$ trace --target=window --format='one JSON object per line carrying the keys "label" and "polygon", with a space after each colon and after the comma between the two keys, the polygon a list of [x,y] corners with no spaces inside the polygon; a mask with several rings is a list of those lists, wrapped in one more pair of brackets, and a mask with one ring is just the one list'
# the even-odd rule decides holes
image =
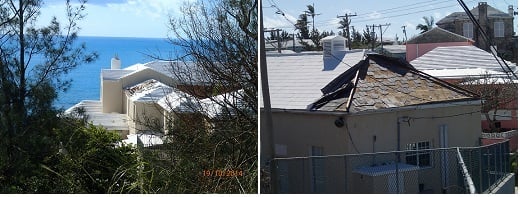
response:
{"label": "window", "polygon": [[463,36],[469,38],[473,39],[473,24],[471,23],[463,23]]}
{"label": "window", "polygon": [[494,33],[495,37],[504,37],[504,22],[500,21],[498,22],[494,22]]}
{"label": "window", "polygon": [[417,151],[419,150],[430,149],[430,142],[426,141],[422,142],[420,142],[408,144],[406,146],[406,151],[407,149],[406,156],[406,163],[411,165],[415,165],[421,167],[427,167],[431,166],[431,151]]}

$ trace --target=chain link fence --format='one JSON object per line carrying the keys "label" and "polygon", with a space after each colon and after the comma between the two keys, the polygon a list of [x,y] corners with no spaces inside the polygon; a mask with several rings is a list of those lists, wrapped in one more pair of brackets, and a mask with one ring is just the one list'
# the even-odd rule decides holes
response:
{"label": "chain link fence", "polygon": [[420,150],[357,154],[317,156],[307,157],[277,158],[273,160],[273,166],[276,171],[276,193],[409,193],[413,194],[422,193],[448,193],[453,194],[474,192],[479,193],[486,193],[497,186],[506,176],[510,172],[509,159],[509,141],[503,142],[481,147],[463,148],[424,149]]}

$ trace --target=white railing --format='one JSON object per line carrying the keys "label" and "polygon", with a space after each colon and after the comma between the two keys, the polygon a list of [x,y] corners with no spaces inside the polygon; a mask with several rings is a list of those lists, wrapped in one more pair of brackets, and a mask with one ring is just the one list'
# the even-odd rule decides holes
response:
{"label": "white railing", "polygon": [[465,182],[466,185],[468,189],[470,194],[475,194],[476,192],[475,185],[474,187],[473,181],[469,173],[461,155],[459,148],[457,146],[457,158],[460,166],[461,166]]}
{"label": "white railing", "polygon": [[483,133],[481,134],[481,138],[488,139],[505,139],[510,138],[516,135],[517,135],[518,130],[511,130],[511,131],[496,133]]}

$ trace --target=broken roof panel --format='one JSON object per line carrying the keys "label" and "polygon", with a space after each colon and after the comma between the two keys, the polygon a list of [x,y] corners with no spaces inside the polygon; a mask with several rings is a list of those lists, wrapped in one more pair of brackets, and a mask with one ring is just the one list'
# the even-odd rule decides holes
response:
{"label": "broken roof panel", "polygon": [[[267,65],[270,96],[271,104],[272,108],[287,109],[307,109],[310,104],[322,95],[321,89],[339,75],[363,59],[364,54],[364,50],[354,50],[346,52],[343,57],[339,58],[342,61],[337,61],[337,65],[325,65],[330,61],[324,61],[322,52],[305,52],[293,54],[287,54],[267,53]],[[259,96],[259,103],[262,107],[263,100],[262,96]],[[258,93],[262,93],[261,88]]]}
{"label": "broken roof panel", "polygon": [[125,88],[125,92],[132,101],[143,102],[156,102],[160,100],[162,98],[169,94],[173,91],[173,88],[153,79],[150,79],[130,87]]}
{"label": "broken roof panel", "polygon": [[323,88],[323,96],[312,104],[311,110],[330,111],[342,111],[355,112],[407,106],[425,104],[443,102],[449,102],[463,100],[473,100],[478,98],[474,94],[417,70],[407,63],[398,59],[374,54],[370,54],[367,58],[354,66],[333,80]]}

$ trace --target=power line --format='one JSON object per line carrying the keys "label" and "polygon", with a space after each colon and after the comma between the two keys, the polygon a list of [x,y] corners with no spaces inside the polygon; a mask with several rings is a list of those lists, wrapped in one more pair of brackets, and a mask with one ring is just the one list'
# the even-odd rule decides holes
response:
{"label": "power line", "polygon": [[[404,16],[414,14],[421,13],[429,11],[442,9],[445,8],[453,7],[457,4],[451,4],[447,6],[436,7],[412,12],[408,12],[406,13],[393,15],[379,18],[360,17],[361,18],[366,18],[368,19],[357,20],[354,22],[351,23],[357,24],[366,22],[392,18]],[[330,20],[326,20],[328,21],[319,21],[315,23],[318,25],[329,24],[334,21]],[[420,8],[424,7],[422,6],[420,7],[415,7],[412,9]],[[478,0],[476,0],[472,0],[468,2],[474,2]],[[413,10],[411,9],[404,9],[403,11],[409,10]],[[358,16],[362,15],[360,14],[358,14]],[[400,12],[402,11],[398,11],[396,12]]]}
{"label": "power line", "polygon": [[461,116],[474,114],[475,113],[480,113],[480,114],[482,113],[481,110],[476,111],[469,112],[454,114],[450,115],[438,116],[422,117],[412,117],[408,118],[411,120],[426,119],[436,119],[445,118]]}
{"label": "power line", "polygon": [[270,8],[271,7],[275,8],[278,10],[274,13],[282,15],[284,18],[286,20],[295,27],[297,25],[294,23],[289,19],[287,17],[285,14],[285,12],[283,12],[273,0],[269,0],[269,1],[271,4]]}
{"label": "power line", "polygon": [[[477,26],[478,31],[482,34],[482,38],[487,42],[494,51],[497,51],[496,47],[493,44],[493,42],[487,34],[487,33],[473,15],[469,9],[466,5],[463,0],[457,0],[474,25]],[[504,60],[496,55],[495,52],[491,52],[491,53],[494,57],[503,70],[507,75],[509,80],[512,80],[509,74],[509,72],[517,79],[518,77]],[[503,64],[504,63],[508,70],[507,71],[501,63],[499,59],[501,59]],[[480,2],[479,5],[480,7]]]}
{"label": "power line", "polygon": [[[451,0],[440,1],[430,0],[431,1],[421,2],[397,7],[387,9],[370,12],[359,14],[361,16],[366,15],[370,15],[374,13],[374,12],[381,13],[386,13],[394,10],[398,10],[397,12],[408,10],[411,10],[417,8],[423,8],[424,6],[431,5],[436,5],[447,2],[450,2]],[[427,3],[426,5],[422,5],[404,9],[403,8],[409,7],[414,5],[425,4],[423,3]]]}
{"label": "power line", "polygon": [[[429,11],[441,9],[446,8],[452,7],[455,5],[448,5],[450,6],[445,6],[433,8],[417,11],[401,14],[394,15],[378,18],[369,19],[361,20],[354,22],[355,23],[360,23],[370,21],[385,19],[391,18],[404,16],[413,14],[426,12]],[[472,0],[475,1],[477,0]]]}

